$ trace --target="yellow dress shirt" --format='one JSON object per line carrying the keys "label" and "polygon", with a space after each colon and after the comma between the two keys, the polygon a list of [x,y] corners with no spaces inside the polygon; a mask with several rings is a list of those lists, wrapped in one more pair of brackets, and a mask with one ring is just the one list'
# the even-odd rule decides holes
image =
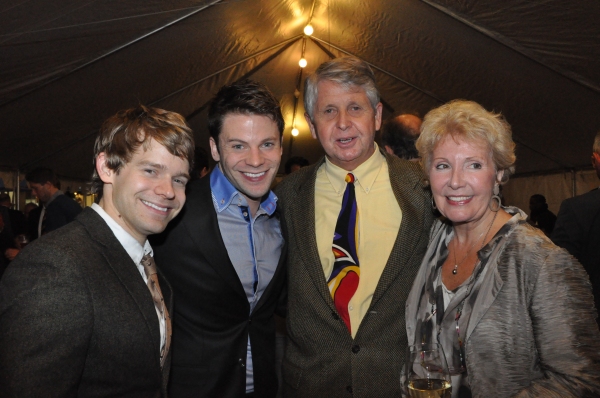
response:
{"label": "yellow dress shirt", "polygon": [[[387,262],[397,236],[402,218],[402,213],[391,187],[387,162],[375,144],[375,152],[371,157],[352,172],[355,177],[355,189],[358,212],[358,255],[360,267],[359,285],[348,307],[351,325],[351,332],[353,339],[361,322],[369,307],[378,282]],[[328,280],[334,266],[334,256],[332,250],[333,237],[346,185],[345,178],[348,172],[327,160],[318,170],[315,185],[315,221],[317,245],[326,280]]]}

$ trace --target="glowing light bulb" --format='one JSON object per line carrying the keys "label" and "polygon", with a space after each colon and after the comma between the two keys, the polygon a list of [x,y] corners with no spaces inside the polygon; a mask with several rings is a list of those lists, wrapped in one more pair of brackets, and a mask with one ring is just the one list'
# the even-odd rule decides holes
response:
{"label": "glowing light bulb", "polygon": [[294,136],[298,136],[299,134],[299,130],[297,128],[293,128],[291,132],[292,135]]}
{"label": "glowing light bulb", "polygon": [[307,66],[307,60],[305,58],[301,58],[299,61],[299,65],[302,69],[303,68]]}
{"label": "glowing light bulb", "polygon": [[308,36],[312,35],[314,31],[313,27],[310,25],[308,25],[304,27],[304,33]]}

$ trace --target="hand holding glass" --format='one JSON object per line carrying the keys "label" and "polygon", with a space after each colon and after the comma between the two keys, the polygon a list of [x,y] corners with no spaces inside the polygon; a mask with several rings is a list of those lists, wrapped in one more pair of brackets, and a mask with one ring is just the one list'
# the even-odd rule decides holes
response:
{"label": "hand holding glass", "polygon": [[450,379],[447,363],[441,346],[436,343],[431,344],[419,344],[408,347],[404,375],[404,392],[411,398],[450,398],[452,389]]}

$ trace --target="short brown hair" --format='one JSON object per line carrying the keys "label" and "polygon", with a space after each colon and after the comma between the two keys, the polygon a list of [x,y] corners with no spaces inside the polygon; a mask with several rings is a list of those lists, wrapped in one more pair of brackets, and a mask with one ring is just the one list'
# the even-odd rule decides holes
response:
{"label": "short brown hair", "polygon": [[183,116],[177,113],[155,108],[140,105],[137,107],[121,111],[104,122],[96,139],[94,147],[94,170],[92,178],[92,193],[102,194],[103,183],[96,170],[96,159],[100,153],[105,153],[108,167],[118,173],[122,167],[130,161],[135,151],[141,146],[145,149],[148,148],[152,139],[162,145],[173,155],[188,161],[191,170],[193,166],[194,152],[194,141],[192,133]]}
{"label": "short brown hair", "polygon": [[208,128],[210,135],[214,140],[217,147],[219,146],[219,138],[225,117],[230,114],[257,115],[267,116],[276,123],[276,124],[281,137],[284,130],[285,124],[281,110],[281,105],[272,92],[262,83],[247,79],[245,79],[222,87],[211,101],[208,112]]}

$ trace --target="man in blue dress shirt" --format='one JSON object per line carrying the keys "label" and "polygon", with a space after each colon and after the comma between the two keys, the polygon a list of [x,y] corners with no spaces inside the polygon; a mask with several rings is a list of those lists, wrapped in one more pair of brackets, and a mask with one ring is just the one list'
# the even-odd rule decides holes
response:
{"label": "man in blue dress shirt", "polygon": [[172,349],[173,355],[169,393],[171,397],[274,397],[277,392],[275,365],[275,332],[273,318],[275,311],[283,308],[283,288],[285,277],[282,265],[284,245],[277,208],[277,200],[270,187],[280,165],[284,124],[279,103],[265,86],[248,79],[222,88],[213,100],[209,110],[210,145],[212,157],[218,164],[210,175],[189,184],[186,203],[181,215],[154,244],[157,262],[172,285],[175,297]]}

